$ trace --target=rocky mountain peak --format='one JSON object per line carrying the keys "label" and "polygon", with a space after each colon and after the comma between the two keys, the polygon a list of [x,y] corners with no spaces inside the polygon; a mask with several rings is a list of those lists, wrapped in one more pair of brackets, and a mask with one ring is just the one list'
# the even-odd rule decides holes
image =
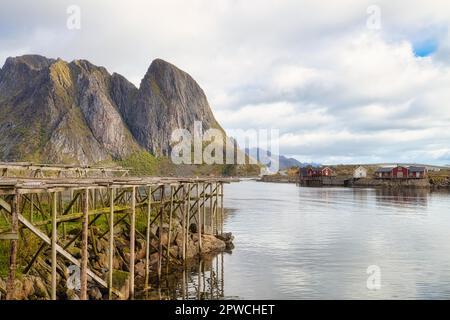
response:
{"label": "rocky mountain peak", "polygon": [[190,75],[171,64],[161,59],[156,59],[151,64],[141,83],[136,99],[132,109],[128,109],[125,118],[129,120],[128,124],[133,134],[141,145],[156,155],[168,155],[170,151],[170,138],[174,129],[187,129],[193,131],[194,121],[201,121],[204,129],[213,127],[220,128],[213,115],[206,97],[203,91],[197,83]]}
{"label": "rocky mountain peak", "polygon": [[50,59],[40,55],[22,55],[24,56],[13,57],[9,57],[5,62],[4,69],[15,68],[13,67],[23,66],[33,70],[41,70],[48,67],[56,60]]}
{"label": "rocky mountain peak", "polygon": [[34,161],[89,164],[108,159],[122,159],[139,150],[145,149],[158,156],[169,154],[171,133],[174,129],[181,128],[192,129],[195,121],[202,121],[204,129],[212,127],[220,128],[212,113],[204,92],[190,75],[162,59],[153,60],[138,89],[123,76],[115,73],[111,75],[106,69],[95,65],[86,60],[75,60],[69,63],[60,59],[50,59],[37,55],[26,55],[20,57],[8,58],[0,72],[0,160],[7,161],[29,160]]}
{"label": "rocky mountain peak", "polygon": [[148,91],[160,94],[165,98],[170,99],[180,99],[182,103],[187,103],[191,94],[206,99],[206,97],[203,91],[194,79],[187,73],[181,70],[172,64],[161,59],[154,59],[152,62],[144,78],[141,83],[140,91]]}

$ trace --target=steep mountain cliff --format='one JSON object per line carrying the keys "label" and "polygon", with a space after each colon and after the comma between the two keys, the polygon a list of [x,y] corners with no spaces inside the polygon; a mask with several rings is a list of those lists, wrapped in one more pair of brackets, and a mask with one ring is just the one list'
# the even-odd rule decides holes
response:
{"label": "steep mountain cliff", "polygon": [[157,156],[168,155],[170,150],[170,137],[173,130],[177,128],[186,128],[192,132],[195,121],[202,121],[203,129],[214,128],[220,128],[213,115],[205,95],[203,91],[191,76],[172,65],[160,59],[153,61],[141,83],[134,108],[127,109],[124,116],[137,141],[144,147]]}
{"label": "steep mountain cliff", "polygon": [[170,148],[170,135],[175,128],[184,128],[192,130],[194,121],[202,121],[204,130],[211,127],[220,128],[212,113],[203,90],[198,85],[188,74],[160,59],[153,61],[138,89],[121,75],[108,73],[105,68],[96,66],[85,60],[76,60],[69,63],[59,59],[50,59],[36,55],[27,55],[8,59],[0,71],[0,161],[33,161],[89,164],[105,160],[120,160],[138,151],[147,150],[158,156],[168,155]]}

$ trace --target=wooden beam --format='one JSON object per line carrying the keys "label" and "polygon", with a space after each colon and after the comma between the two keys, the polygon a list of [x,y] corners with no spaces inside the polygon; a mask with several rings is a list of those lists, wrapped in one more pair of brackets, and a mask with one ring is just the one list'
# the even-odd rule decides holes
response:
{"label": "wooden beam", "polygon": [[205,185],[203,185],[202,200],[202,225],[203,227],[202,229],[205,233],[206,219],[206,189]]}
{"label": "wooden beam", "polygon": [[80,300],[87,300],[87,281],[88,259],[88,248],[89,216],[88,212],[89,204],[89,189],[85,189],[84,193],[82,197],[82,207],[83,212],[82,229],[81,254],[81,274],[80,272],[81,285]]}
{"label": "wooden beam", "polygon": [[[183,196],[184,206],[181,211],[182,215],[182,259],[185,260],[186,260],[186,214],[186,208],[187,198],[186,187],[187,186],[183,185]],[[183,291],[183,296],[184,294],[184,289]],[[183,279],[184,281],[184,276]]]}
{"label": "wooden beam", "polygon": [[210,230],[211,234],[214,234],[214,219],[213,214],[214,216],[213,199],[213,193],[214,195],[213,187],[213,183],[210,183],[210,206],[209,210],[210,214]]}
{"label": "wooden beam", "polygon": [[225,233],[224,232],[224,189],[223,191],[224,186],[223,183],[220,183],[221,186],[220,191],[220,200],[221,204],[220,208],[221,215],[220,213],[221,219],[220,217],[221,230],[221,234]]}
{"label": "wooden beam", "polygon": [[219,197],[219,183],[216,183],[215,198],[214,216],[215,224],[215,234],[216,236],[219,232],[219,226],[218,215]]}
{"label": "wooden beam", "polygon": [[191,198],[191,185],[189,182],[187,185],[188,195],[187,193],[187,197],[186,220],[186,226],[185,224],[186,230],[186,254],[187,252],[187,248],[189,244],[189,236],[190,218],[191,204],[190,206]]}
{"label": "wooden beam", "polygon": [[18,240],[19,238],[18,233],[8,232],[4,232],[6,233],[0,233],[0,240]]}
{"label": "wooden beam", "polygon": [[[201,239],[202,231],[201,211],[200,200],[199,202],[200,196],[200,183],[197,183],[197,200],[198,198],[197,207],[197,226],[198,240],[198,244],[199,254],[202,250],[202,243]],[[203,190],[204,191],[205,189],[204,184],[202,182]]]}
{"label": "wooden beam", "polygon": [[[7,292],[6,299],[11,300],[14,296],[15,286],[14,281],[15,283],[15,278],[17,258],[17,254],[18,240],[10,240],[10,250],[9,271],[7,285]],[[10,207],[10,211],[12,216],[11,233],[18,233],[18,216],[20,215],[19,210],[19,206],[20,196],[16,193],[12,200],[12,204]],[[4,203],[2,206],[6,209]]]}
{"label": "wooden beam", "polygon": [[173,189],[174,189],[171,185],[170,187],[171,190],[170,195],[171,193],[170,200],[169,221],[168,235],[167,240],[167,257],[166,259],[168,265],[170,262],[170,256],[171,238],[172,219],[173,211],[173,205],[174,193]]}
{"label": "wooden beam", "polygon": [[108,281],[109,297],[110,301],[112,299],[113,287],[113,270],[114,248],[114,200],[115,188],[111,188],[110,191],[110,204],[109,227],[109,260]]}
{"label": "wooden beam", "polygon": [[150,240],[151,228],[151,216],[152,194],[152,187],[150,186],[148,190],[148,195],[147,216],[147,220],[146,241],[145,262],[145,289],[148,289],[149,281],[149,271],[150,249],[150,244],[151,238]]}
{"label": "wooden beam", "polygon": [[[29,222],[25,217],[18,213],[18,218],[20,223],[21,223],[33,233],[42,240],[48,245],[51,245],[51,239],[44,233]],[[57,252],[73,264],[81,268],[81,263],[74,257],[60,246],[56,245]],[[99,284],[106,288],[107,288],[107,283],[93,272],[88,269],[87,274],[95,281]],[[114,290],[114,294],[120,295],[120,292]]]}
{"label": "wooden beam", "polygon": [[57,216],[57,192],[53,193],[52,214],[52,227],[51,250],[51,299],[56,301],[57,273],[57,258],[56,254],[57,236],[57,224],[56,220]]}
{"label": "wooden beam", "polygon": [[136,187],[133,187],[132,190],[131,206],[130,227],[130,260],[129,264],[130,274],[130,287],[129,285],[130,293],[130,298],[133,299],[134,297],[135,267],[135,229],[136,207]]}
{"label": "wooden beam", "polygon": [[[159,240],[158,251],[158,255],[159,253],[158,260],[158,279],[159,281],[161,277],[162,265],[163,247],[162,243],[163,223],[164,204],[163,206],[162,202],[160,205],[159,212],[159,237],[158,242]],[[160,198],[161,202],[164,200],[165,189],[163,185],[161,188],[161,193]]]}

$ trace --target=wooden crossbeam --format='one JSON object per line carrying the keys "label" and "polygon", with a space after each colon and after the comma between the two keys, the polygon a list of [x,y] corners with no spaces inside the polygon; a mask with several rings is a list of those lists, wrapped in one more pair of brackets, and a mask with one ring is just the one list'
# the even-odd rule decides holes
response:
{"label": "wooden crossbeam", "polygon": [[[26,227],[34,234],[48,245],[51,245],[52,243],[51,239],[44,233],[36,227],[29,222],[22,214],[18,214],[18,218],[20,223],[21,223]],[[56,244],[55,246],[56,252],[65,258],[73,264],[79,267],[81,266],[79,261],[68,252],[61,247],[60,245]],[[87,274],[95,281],[99,284],[106,288],[108,287],[107,283],[101,278],[95,274],[92,270],[88,269]],[[0,198],[0,204],[7,212],[11,213],[11,206],[6,202]],[[114,293],[119,296],[122,294],[117,290],[113,289]]]}
{"label": "wooden crossbeam", "polygon": [[[52,274],[52,298],[56,300],[56,255],[60,256],[82,269],[82,299],[86,299],[87,277],[104,287],[110,289],[109,293],[119,295],[116,289],[112,288],[112,270],[114,249],[114,226],[121,223],[128,225],[130,232],[130,255],[125,261],[130,272],[130,297],[134,295],[134,265],[135,241],[136,237],[144,239],[146,243],[145,253],[146,261],[145,286],[148,290],[150,248],[155,249],[159,253],[157,271],[160,280],[163,258],[167,264],[172,261],[179,264],[185,259],[191,221],[197,221],[198,250],[202,251],[202,236],[210,226],[212,232],[219,233],[223,225],[223,185],[227,180],[206,178],[202,179],[185,178],[122,178],[75,179],[61,178],[14,178],[0,178],[0,195],[7,196],[3,200],[0,196],[0,210],[7,214],[14,212],[14,217],[23,227],[17,231],[28,229],[41,240],[40,247],[28,264],[28,271],[47,246],[53,249],[45,251],[52,259],[48,269]],[[109,228],[99,237],[102,238],[109,234],[109,272],[106,281],[93,270],[88,268],[87,240],[97,242],[99,238],[90,227],[101,216],[107,217]],[[64,245],[63,241],[58,240],[58,225],[71,221],[83,224],[81,232]],[[170,252],[172,237],[172,227],[175,217],[180,218],[182,226],[182,260]],[[68,252],[68,246],[81,236],[82,257],[81,262]],[[27,205],[41,213],[42,221],[34,221],[23,215],[28,213],[24,209]],[[146,217],[147,230],[144,235],[136,229],[137,213]],[[13,235],[7,230],[0,230],[0,236],[13,242],[19,239],[16,231]],[[162,242],[163,222],[167,219],[169,227],[167,241]],[[160,232],[159,238],[151,230],[152,224],[158,224]],[[209,217],[205,215],[207,202],[210,204]],[[158,239],[158,244],[151,243],[150,239]],[[71,195],[69,200],[66,196],[69,191]],[[41,230],[43,226],[47,228],[47,232]],[[10,202],[13,198],[17,202]],[[152,210],[156,215],[152,216]]]}

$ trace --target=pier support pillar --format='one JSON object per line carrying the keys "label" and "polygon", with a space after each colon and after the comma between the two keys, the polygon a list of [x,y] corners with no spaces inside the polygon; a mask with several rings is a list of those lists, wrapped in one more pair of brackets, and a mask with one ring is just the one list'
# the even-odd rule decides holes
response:
{"label": "pier support pillar", "polygon": [[89,222],[89,217],[88,213],[89,205],[89,189],[85,189],[81,198],[83,215],[82,222],[82,230],[81,253],[81,262],[80,279],[81,285],[80,300],[87,300],[87,280],[88,258],[88,244]]}
{"label": "pier support pillar", "polygon": [[[198,246],[199,254],[202,250],[202,237],[201,239],[202,231],[202,224],[201,213],[200,188],[200,183],[197,183],[197,222],[198,242]],[[203,183],[202,182],[203,192],[205,192],[205,187]]]}
{"label": "pier support pillar", "polygon": [[130,259],[129,263],[130,279],[130,285],[129,289],[130,297],[132,300],[134,297],[134,293],[135,271],[135,232],[136,202],[136,187],[132,187],[131,207],[130,226]]}
{"label": "pier support pillar", "polygon": [[209,196],[210,208],[209,207],[210,215],[210,231],[213,236],[214,232],[214,212],[213,203],[214,195],[213,184],[211,181],[210,186],[210,192]]}
{"label": "pier support pillar", "polygon": [[[17,265],[17,257],[18,239],[11,239],[10,242],[10,250],[9,269],[7,285],[7,292],[6,299],[9,300],[13,299],[15,287],[15,276]],[[12,218],[11,229],[11,233],[17,235],[18,233],[18,227],[19,223],[18,219],[19,207],[20,195],[16,192],[13,197],[11,205],[11,212]]]}
{"label": "pier support pillar", "polygon": [[112,299],[113,283],[113,270],[114,248],[114,204],[115,192],[115,188],[110,188],[110,199],[109,207],[110,205],[109,220],[109,259],[108,266],[109,264],[108,277],[108,289],[109,297],[110,301]]}
{"label": "pier support pillar", "polygon": [[151,185],[148,189],[148,194],[147,215],[147,221],[146,240],[145,261],[145,289],[148,289],[149,283],[149,266],[150,252],[150,248],[151,220],[151,216],[152,194],[152,188]]}
{"label": "pier support pillar", "polygon": [[53,195],[52,212],[52,226],[51,249],[51,299],[56,301],[57,275],[57,254],[56,250],[57,240],[57,213],[58,197],[58,193],[54,191]]}

